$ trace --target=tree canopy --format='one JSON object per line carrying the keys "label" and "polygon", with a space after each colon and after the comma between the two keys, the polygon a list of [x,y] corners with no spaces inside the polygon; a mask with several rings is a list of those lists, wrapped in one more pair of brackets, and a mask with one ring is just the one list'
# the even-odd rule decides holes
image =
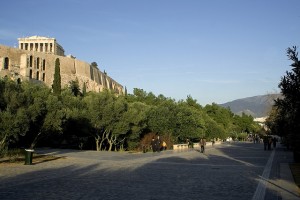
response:
{"label": "tree canopy", "polygon": [[300,65],[298,57],[297,47],[293,46],[292,48],[288,48],[287,51],[286,50],[288,59],[292,61],[291,67],[291,71],[286,71],[286,73],[281,79],[279,85],[283,98],[279,98],[275,100],[275,104],[266,123],[268,126],[271,134],[276,134],[285,138],[285,141],[288,146],[292,147],[295,151],[300,152],[300,145],[299,147],[300,139],[300,103]]}
{"label": "tree canopy", "polygon": [[[45,145],[50,146],[113,151],[126,150],[135,150],[140,148],[142,140],[148,136],[158,135],[167,140],[170,146],[175,143],[183,143],[188,139],[196,142],[202,137],[209,139],[217,138],[224,139],[234,133],[242,132],[249,133],[255,132],[257,126],[252,117],[246,115],[240,116],[234,115],[230,110],[222,108],[215,104],[203,107],[189,95],[186,100],[176,101],[161,94],[157,96],[151,92],[147,92],[142,89],[135,88],[132,94],[116,96],[113,92],[106,90],[99,92],[89,92],[81,95],[77,80],[72,81],[69,86],[57,92],[53,85],[53,92],[44,86],[26,82],[19,83],[6,79],[0,79],[0,144],[1,149],[13,147],[32,147]],[[55,66],[59,69],[59,60]]]}

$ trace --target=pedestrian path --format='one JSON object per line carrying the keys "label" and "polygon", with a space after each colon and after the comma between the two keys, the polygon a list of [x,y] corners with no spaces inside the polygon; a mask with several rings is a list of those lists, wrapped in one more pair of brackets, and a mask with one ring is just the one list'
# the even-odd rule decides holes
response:
{"label": "pedestrian path", "polygon": [[[296,185],[291,181],[291,177],[285,178],[288,173],[287,167],[292,158],[290,153],[279,148],[274,151],[264,151],[262,144],[238,143],[225,144],[209,148],[208,147],[203,155],[198,149],[182,151],[165,151],[158,153],[129,153],[107,152],[65,150],[57,149],[38,149],[37,152],[65,157],[61,159],[32,165],[11,165],[7,167],[0,166],[0,200],[13,199],[88,199],[128,199],[132,200],[143,199],[206,199],[215,200],[224,199],[229,200],[256,199],[255,195],[257,188],[264,189],[264,195],[259,195],[260,199],[298,199],[298,193],[292,188]],[[264,180],[263,186],[258,186]]]}
{"label": "pedestrian path", "polygon": [[288,150],[284,147],[280,145],[277,148],[272,150],[272,155],[274,155],[272,159],[272,166],[266,165],[265,170],[269,170],[269,177],[263,175],[261,176],[260,185],[265,188],[266,193],[264,198],[257,198],[259,199],[272,200],[272,199],[295,200],[300,200],[299,187],[295,184],[289,165],[291,163],[293,163],[293,155],[291,151],[286,151]]}

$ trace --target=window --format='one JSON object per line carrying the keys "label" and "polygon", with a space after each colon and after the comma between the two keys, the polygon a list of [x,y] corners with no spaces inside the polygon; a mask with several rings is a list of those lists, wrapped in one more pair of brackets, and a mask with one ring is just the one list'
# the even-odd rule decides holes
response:
{"label": "window", "polygon": [[42,77],[42,81],[46,82],[45,81],[45,73],[43,73]]}
{"label": "window", "polygon": [[9,58],[7,57],[5,57],[4,62],[4,69],[8,69],[9,65]]}
{"label": "window", "polygon": [[39,69],[40,63],[40,58],[38,56],[37,61],[37,69]]}
{"label": "window", "polygon": [[29,66],[32,67],[33,61],[33,57],[31,56],[30,55]]}
{"label": "window", "polygon": [[29,78],[32,79],[32,70],[30,68],[29,74]]}
{"label": "window", "polygon": [[37,71],[36,74],[36,80],[39,80],[39,71]]}
{"label": "window", "polygon": [[45,59],[43,59],[43,64],[42,69],[45,70]]}

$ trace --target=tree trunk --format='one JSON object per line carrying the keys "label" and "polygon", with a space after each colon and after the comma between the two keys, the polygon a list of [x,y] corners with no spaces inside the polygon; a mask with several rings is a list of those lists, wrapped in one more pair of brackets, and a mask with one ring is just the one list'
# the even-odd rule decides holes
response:
{"label": "tree trunk", "polygon": [[33,149],[40,138],[39,137],[42,133],[43,132],[39,132],[33,141],[30,146],[30,149]]}
{"label": "tree trunk", "polygon": [[110,137],[110,135],[108,132],[106,135],[106,138],[109,144],[109,148],[108,151],[111,151],[112,149],[113,142],[112,139],[113,136]]}
{"label": "tree trunk", "polygon": [[126,137],[125,137],[119,142],[120,144],[120,149],[118,150],[123,151],[124,151],[124,144]]}
{"label": "tree trunk", "polygon": [[114,145],[115,146],[114,151],[117,151],[117,137],[116,136],[112,136],[111,138],[112,146]]}
{"label": "tree trunk", "polygon": [[2,150],[8,145],[6,143],[8,142],[6,140],[7,136],[6,134],[2,140],[1,139],[0,145],[0,149]]}
{"label": "tree trunk", "polygon": [[96,138],[95,136],[96,147],[96,151],[100,151],[99,142],[99,136],[97,136]]}
{"label": "tree trunk", "polygon": [[104,133],[102,135],[100,143],[100,147],[101,149],[99,150],[102,150],[102,145],[106,138],[106,131],[104,131]]}

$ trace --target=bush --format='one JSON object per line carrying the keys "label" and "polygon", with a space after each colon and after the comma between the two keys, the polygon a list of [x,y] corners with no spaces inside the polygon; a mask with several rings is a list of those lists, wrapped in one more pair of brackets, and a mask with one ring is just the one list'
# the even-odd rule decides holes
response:
{"label": "bush", "polygon": [[24,157],[24,150],[22,149],[9,149],[11,150],[6,149],[2,149],[0,153],[0,158],[7,158],[7,160],[12,161],[12,162],[17,160],[21,157]]}

